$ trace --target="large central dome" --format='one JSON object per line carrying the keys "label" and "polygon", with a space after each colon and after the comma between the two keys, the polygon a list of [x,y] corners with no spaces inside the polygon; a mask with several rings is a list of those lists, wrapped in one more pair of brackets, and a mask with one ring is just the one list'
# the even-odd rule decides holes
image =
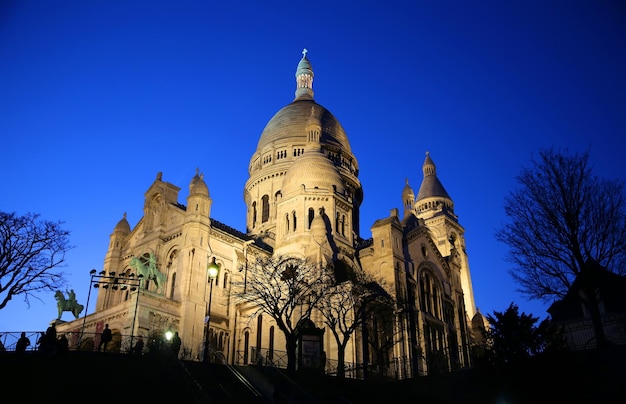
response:
{"label": "large central dome", "polygon": [[[244,189],[244,199],[248,208],[247,217],[247,234],[274,236],[279,221],[284,225],[286,218],[277,218],[279,204],[285,201],[288,193],[292,199],[298,196],[298,192],[308,192],[312,190],[326,190],[327,195],[349,201],[352,218],[353,233],[358,234],[358,208],[363,198],[362,187],[358,179],[359,167],[344,129],[334,115],[314,100],[313,83],[314,72],[304,50],[296,71],[296,87],[294,100],[276,113],[267,124],[262,132],[249,164],[249,176]],[[307,153],[313,139],[310,139],[314,127],[316,153]],[[313,114],[315,124],[310,126]]]}
{"label": "large central dome", "polygon": [[306,133],[305,129],[310,113],[312,107],[320,111],[320,121],[322,128],[320,143],[324,145],[333,146],[342,150],[342,151],[351,153],[350,145],[346,133],[338,121],[327,109],[310,99],[296,99],[295,101],[278,111],[268,123],[262,133],[257,146],[257,151],[261,151],[267,147],[278,147],[287,144],[296,144],[306,142]]}

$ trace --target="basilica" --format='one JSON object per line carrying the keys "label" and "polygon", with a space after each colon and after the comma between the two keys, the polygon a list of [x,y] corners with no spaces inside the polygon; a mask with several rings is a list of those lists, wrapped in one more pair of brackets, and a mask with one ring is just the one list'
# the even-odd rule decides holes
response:
{"label": "basilica", "polygon": [[[481,314],[476,310],[462,224],[454,211],[454,202],[439,179],[433,158],[426,151],[422,166],[423,177],[416,194],[408,182],[397,192],[401,209],[392,208],[389,215],[369,224],[372,238],[360,237],[359,208],[364,199],[357,158],[353,153],[347,133],[332,113],[314,100],[312,65],[305,50],[295,71],[295,99],[276,113],[263,129],[248,167],[249,177],[243,187],[246,210],[246,230],[237,230],[211,217],[212,197],[200,169],[191,177],[185,195],[160,172],[146,189],[142,217],[133,229],[124,215],[113,229],[101,272],[92,271],[89,299],[96,299],[95,311],[70,322],[57,321],[57,332],[68,334],[76,349],[97,349],[101,331],[107,324],[114,334],[109,350],[129,351],[137,340],[158,343],[168,331],[181,336],[180,359],[202,360],[209,349],[229,364],[272,363],[278,367],[285,342],[272,316],[240,303],[233,295],[250,257],[295,256],[326,266],[343,267],[384,280],[394,301],[391,327],[378,333],[390,333],[384,356],[377,355],[360,327],[345,349],[347,375],[356,378],[363,364],[374,365],[379,373],[398,379],[472,366],[472,347],[480,337]],[[318,316],[312,315],[308,324],[316,338],[312,352],[310,339],[300,338],[297,353],[314,352],[322,370],[331,375],[336,368],[337,343]],[[300,360],[297,366],[305,368],[307,362]],[[217,270],[209,275],[208,268],[216,266]]]}

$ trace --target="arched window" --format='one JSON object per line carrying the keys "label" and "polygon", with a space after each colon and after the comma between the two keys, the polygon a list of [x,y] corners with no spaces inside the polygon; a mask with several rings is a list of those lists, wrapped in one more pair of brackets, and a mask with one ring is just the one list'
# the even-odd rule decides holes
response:
{"label": "arched window", "polygon": [[432,282],[430,274],[426,273],[421,275],[420,281],[421,309],[425,312],[432,313],[432,299],[431,292]]}
{"label": "arched window", "polygon": [[422,278],[419,281],[419,298],[420,310],[422,311],[426,311],[426,307],[425,294],[426,294],[425,290],[425,286]]}
{"label": "arched window", "polygon": [[292,212],[293,220],[293,231],[295,232],[297,228],[297,223],[296,212],[294,211]]}
{"label": "arched window", "polygon": [[264,223],[268,221],[269,219],[269,196],[265,194],[262,198],[262,217],[261,222]]}
{"label": "arched window", "polygon": [[420,306],[421,310],[430,314],[437,319],[441,319],[443,311],[442,306],[443,303],[441,286],[438,281],[438,279],[428,272],[421,272],[420,279]]}
{"label": "arched window", "polygon": [[289,233],[290,229],[290,224],[289,215],[287,214],[286,213],[285,217],[286,233]]}
{"label": "arched window", "polygon": [[217,346],[217,350],[221,352],[223,352],[223,345],[224,338],[225,336],[223,331],[220,331],[218,335]]}
{"label": "arched window", "polygon": [[314,218],[314,210],[313,208],[309,208],[308,213],[308,229],[310,230],[312,222]]}
{"label": "arched window", "polygon": [[174,297],[175,288],[176,284],[176,275],[175,271],[172,275],[171,281],[170,292],[170,299],[173,299]]}
{"label": "arched window", "polygon": [[262,315],[259,315],[257,321],[257,332],[256,345],[256,349],[257,353],[259,353],[261,349],[262,343]]}
{"label": "arched window", "polygon": [[269,345],[268,358],[271,360],[273,360],[274,347],[274,326],[271,326],[269,332]]}
{"label": "arched window", "polygon": [[257,211],[256,200],[252,205],[252,228],[255,228],[256,223],[257,219]]}
{"label": "arched window", "polygon": [[249,357],[248,355],[250,338],[249,331],[245,331],[244,336],[244,347],[243,358],[243,362],[246,366],[248,363]]}

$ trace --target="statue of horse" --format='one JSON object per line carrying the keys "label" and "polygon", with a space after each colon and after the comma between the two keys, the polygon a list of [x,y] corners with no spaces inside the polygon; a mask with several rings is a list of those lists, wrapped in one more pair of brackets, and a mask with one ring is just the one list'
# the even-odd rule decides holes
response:
{"label": "statue of horse", "polygon": [[77,320],[84,307],[84,306],[80,304],[75,300],[65,299],[65,297],[61,291],[57,290],[54,296],[57,301],[58,315],[57,319],[60,320],[63,312],[68,311],[72,313]]}
{"label": "statue of horse", "polygon": [[156,287],[156,293],[163,294],[163,290],[166,279],[166,275],[160,272],[157,267],[156,262],[156,258],[154,254],[150,254],[147,262],[145,265],[139,258],[135,257],[131,258],[129,265],[136,270],[138,274],[143,275],[144,279],[151,280],[155,283]]}

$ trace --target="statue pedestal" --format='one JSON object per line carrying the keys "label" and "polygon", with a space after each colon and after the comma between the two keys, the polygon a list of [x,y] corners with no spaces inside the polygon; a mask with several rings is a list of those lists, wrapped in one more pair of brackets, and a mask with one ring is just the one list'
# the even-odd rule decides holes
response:
{"label": "statue pedestal", "polygon": [[58,319],[55,319],[50,322],[50,325],[54,325],[55,327],[61,324],[67,323],[66,322],[66,321]]}

